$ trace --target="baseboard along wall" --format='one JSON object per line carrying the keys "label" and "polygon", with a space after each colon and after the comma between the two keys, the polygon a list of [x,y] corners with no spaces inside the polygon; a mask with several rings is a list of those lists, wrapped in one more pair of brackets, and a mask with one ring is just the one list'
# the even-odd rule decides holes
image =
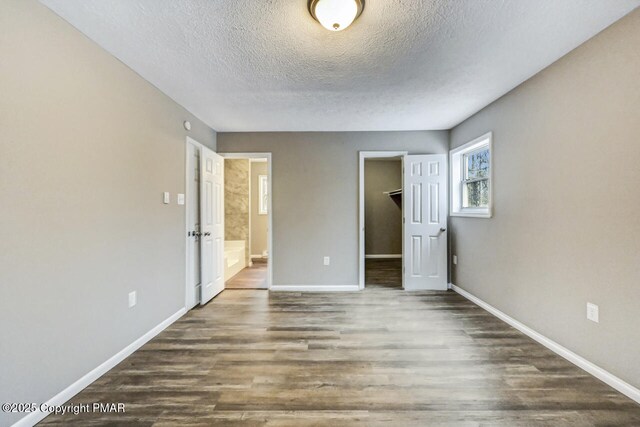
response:
{"label": "baseboard along wall", "polygon": [[359,292],[360,290],[358,285],[290,285],[275,285],[270,288],[270,291],[279,292]]}
{"label": "baseboard along wall", "polygon": [[[186,309],[182,308],[129,345],[60,392],[47,401],[43,406],[58,406],[62,405],[110,370],[161,332],[180,318],[186,313]],[[32,427],[49,415],[49,413],[40,411],[38,407],[38,410],[29,414],[13,424],[13,427]]]}
{"label": "baseboard along wall", "polygon": [[640,404],[640,389],[635,387],[607,371],[568,349],[532,329],[468,292],[451,283],[450,288],[462,296],[526,335],[543,345],[555,353],[592,375],[633,400]]}
{"label": "baseboard along wall", "polygon": [[370,255],[365,255],[365,259],[402,259],[402,254],[372,254]]}

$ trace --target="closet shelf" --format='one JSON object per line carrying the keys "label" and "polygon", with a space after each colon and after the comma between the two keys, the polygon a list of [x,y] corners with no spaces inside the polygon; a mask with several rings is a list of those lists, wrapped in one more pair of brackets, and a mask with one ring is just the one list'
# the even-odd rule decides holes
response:
{"label": "closet shelf", "polygon": [[402,197],[402,189],[398,189],[398,190],[389,191],[387,192],[383,192],[383,194],[385,194],[391,197],[398,196]]}
{"label": "closet shelf", "polygon": [[402,209],[402,194],[403,192],[402,189],[400,189],[396,190],[382,193],[388,195],[391,199],[398,207]]}

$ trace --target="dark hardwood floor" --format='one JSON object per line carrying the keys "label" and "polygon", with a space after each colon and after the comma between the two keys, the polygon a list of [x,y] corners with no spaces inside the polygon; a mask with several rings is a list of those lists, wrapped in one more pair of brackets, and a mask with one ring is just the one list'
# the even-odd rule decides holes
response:
{"label": "dark hardwood floor", "polygon": [[267,289],[268,259],[253,259],[253,265],[245,268],[225,283],[225,289]]}
{"label": "dark hardwood floor", "polygon": [[[229,425],[322,426],[353,425],[437,426],[640,426],[640,406],[453,292],[406,292],[390,287],[392,275],[397,275],[391,263],[367,263],[372,285],[358,293],[274,293],[252,290],[225,291],[203,308],[195,309],[74,398],[73,402],[125,402],[125,414],[84,414],[47,417],[42,425],[185,426]],[[383,270],[375,273],[376,264]]]}
{"label": "dark hardwood floor", "polygon": [[385,287],[394,288],[402,288],[402,259],[365,259],[365,286]]}

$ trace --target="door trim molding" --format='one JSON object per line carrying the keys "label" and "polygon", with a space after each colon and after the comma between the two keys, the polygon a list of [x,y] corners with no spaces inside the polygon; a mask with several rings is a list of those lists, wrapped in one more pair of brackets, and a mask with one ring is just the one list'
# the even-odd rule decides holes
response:
{"label": "door trim molding", "polygon": [[371,158],[376,158],[399,157],[403,163],[404,156],[408,154],[408,151],[359,151],[359,184],[358,189],[359,193],[358,200],[358,230],[357,228],[359,252],[358,261],[358,288],[361,290],[365,288],[365,235],[364,231],[365,221],[365,160]]}
{"label": "door trim molding", "polygon": [[275,285],[270,288],[270,291],[277,292],[359,292],[360,290],[359,285],[331,285]]}
{"label": "door trim molding", "polygon": [[267,159],[268,189],[268,225],[267,248],[268,253],[267,276],[267,289],[271,289],[273,285],[273,262],[274,258],[273,243],[273,194],[272,189],[273,185],[272,162],[272,152],[260,152],[240,153],[236,152],[228,153],[224,153],[218,152],[219,155],[226,159],[248,159],[251,161],[256,161],[254,159]]}
{"label": "door trim molding", "polygon": [[[62,405],[117,365],[172,324],[183,316],[187,310],[182,308],[163,321],[120,351],[70,385],[47,401],[45,405],[53,407]],[[12,427],[20,427],[33,426],[51,414],[42,412],[38,409],[17,421]]]}
{"label": "door trim molding", "polygon": [[499,310],[477,297],[454,284],[450,284],[452,290],[459,294],[501,320],[523,333],[552,351],[610,386],[640,404],[640,389],[635,387],[607,371],[559,344],[534,330]]}

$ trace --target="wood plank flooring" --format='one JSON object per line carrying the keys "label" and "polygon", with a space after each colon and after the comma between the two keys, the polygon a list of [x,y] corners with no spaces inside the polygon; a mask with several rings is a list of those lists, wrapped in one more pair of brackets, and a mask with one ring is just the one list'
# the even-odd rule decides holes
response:
{"label": "wood plank flooring", "polygon": [[227,289],[266,289],[267,287],[268,261],[265,259],[255,259],[252,266],[245,268],[226,282],[224,287]]}
{"label": "wood plank flooring", "polygon": [[370,425],[425,426],[640,426],[640,406],[453,292],[428,292],[408,293],[385,286],[384,273],[377,272],[382,285],[374,285],[359,293],[274,293],[252,290],[226,290],[205,307],[193,310],[73,399],[73,403],[102,402],[125,402],[125,414],[84,414],[47,417],[41,425],[186,426],[232,425],[306,426]]}
{"label": "wood plank flooring", "polygon": [[402,287],[402,259],[365,259],[365,286],[377,286],[393,288],[397,289]]}

